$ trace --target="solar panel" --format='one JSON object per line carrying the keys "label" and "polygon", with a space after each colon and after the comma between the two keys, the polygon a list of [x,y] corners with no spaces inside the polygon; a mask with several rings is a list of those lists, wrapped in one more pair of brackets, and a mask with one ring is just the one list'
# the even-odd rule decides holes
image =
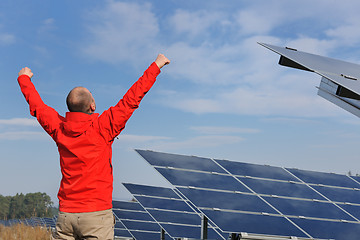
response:
{"label": "solar panel", "polygon": [[227,175],[220,175],[215,173],[209,172],[197,172],[174,169],[160,168],[156,167],[154,168],[158,171],[168,180],[175,186],[179,185],[186,186],[191,186],[201,188],[207,188],[224,190],[233,191],[250,192],[246,187],[242,185],[235,179],[231,176]]}
{"label": "solar panel", "polygon": [[[356,180],[345,175],[316,172],[243,163],[205,158],[160,153],[151,151],[137,150],[140,155],[150,159],[149,163],[158,171],[190,202],[202,213],[206,215],[224,234],[244,232],[254,235],[287,237],[291,236],[306,239],[355,239],[342,237],[360,235],[360,223],[359,218],[360,212],[359,195],[360,191],[359,184]],[[206,163],[203,167],[201,162],[204,158]],[[195,163],[193,168],[191,164],[192,159]],[[162,161],[156,161],[158,155]],[[182,156],[186,159],[183,165]]]}
{"label": "solar panel", "polygon": [[[196,170],[210,172],[214,172],[225,173],[223,169],[222,169],[209,158],[205,158],[193,156],[180,156],[175,154],[165,153],[158,153],[155,157],[151,152],[145,151],[137,151],[140,155],[148,161],[151,165],[156,166],[165,166],[171,168],[171,167],[175,168],[186,169]],[[173,159],[173,161],[169,162],[168,159]]]}
{"label": "solar panel", "polygon": [[[143,239],[156,240],[160,239],[161,231],[160,227],[138,202],[128,201],[113,201],[113,212],[116,218],[115,230],[114,231],[115,237],[136,239],[140,240]],[[167,234],[164,239],[171,239]]]}
{"label": "solar panel", "polygon": [[295,177],[290,174],[285,170],[283,168],[271,166],[261,165],[245,163],[229,161],[227,160],[220,160],[216,159],[216,162],[224,168],[228,170],[231,174],[241,176],[247,176],[259,178],[272,179],[290,181],[298,181]]}
{"label": "solar panel", "polygon": [[223,231],[228,233],[237,232],[241,232],[256,233],[265,235],[280,236],[286,236],[307,237],[302,231],[297,228],[286,219],[282,217],[278,216],[269,215],[258,213],[260,214],[256,214],[237,212],[230,212],[218,210],[203,210],[203,212],[219,226]]}
{"label": "solar panel", "polygon": [[245,194],[238,192],[222,192],[205,190],[197,189],[192,189],[185,187],[178,187],[177,189],[191,200],[192,203],[200,209],[214,209],[219,208],[219,200],[221,200],[221,209],[228,210],[242,211],[251,212],[256,212],[271,213],[275,214],[278,213],[267,204],[255,195],[251,194]]}
{"label": "solar panel", "polygon": [[285,48],[274,46],[269,44],[259,43],[261,45],[281,55],[282,57],[279,62],[281,65],[293,67],[297,68],[298,67],[292,64],[295,63],[303,67],[303,70],[307,70],[315,72],[324,77],[331,80],[340,85],[344,86],[360,95],[360,85],[357,79],[360,79],[360,65],[326,57],[304,52],[291,48]]}
{"label": "solar panel", "polygon": [[43,218],[43,222],[44,222],[46,227],[51,228],[55,228],[56,226],[56,220],[53,218]]}
{"label": "solar panel", "polygon": [[5,220],[1,220],[0,223],[1,224],[5,226],[11,226],[19,224],[23,224],[29,226],[35,227],[38,226],[43,227],[50,228],[54,229],[56,226],[56,217],[51,218],[47,217],[31,217],[33,218],[25,219],[15,219]]}
{"label": "solar panel", "polygon": [[360,184],[356,182],[352,179],[349,177],[345,175],[336,174],[332,173],[325,173],[310,171],[295,169],[288,169],[290,172],[303,181],[309,184],[318,184],[330,186],[334,186],[352,188],[360,188]]}
{"label": "solar panel", "polygon": [[235,177],[240,181],[249,187],[255,192],[260,194],[280,196],[286,197],[301,198],[313,199],[326,200],[322,196],[311,189],[308,185],[295,182],[287,182],[289,181],[284,182],[268,180],[257,179],[249,178],[245,178]]}
{"label": "solar panel", "polygon": [[261,45],[281,55],[279,62],[280,65],[291,67],[314,72],[322,76],[320,84],[318,88],[318,95],[322,97],[359,117],[360,117],[360,85],[359,81],[360,77],[360,65],[326,57],[304,52],[291,48],[284,48],[262,43],[258,43]]}
{"label": "solar panel", "polygon": [[355,219],[346,213],[333,203],[325,201],[304,200],[294,199],[290,199],[274,197],[264,197],[264,199],[281,212],[285,215],[292,216],[304,216],[312,218],[336,219],[341,220],[355,221]]}
{"label": "solar panel", "polygon": [[[171,237],[176,238],[189,238],[200,239],[201,235],[201,215],[185,201],[171,188],[166,188],[123,183],[123,184],[142,206]],[[212,225],[208,230],[208,239],[226,239],[226,236],[219,235]]]}
{"label": "solar panel", "polygon": [[342,240],[348,239],[354,240],[359,238],[360,224],[356,223],[343,222],[333,221],[324,221],[312,219],[306,219],[299,218],[295,219],[290,219],[300,226],[307,232],[312,236],[319,238],[326,239],[333,239]]}
{"label": "solar panel", "polygon": [[360,204],[360,189],[355,189],[341,188],[321,186],[311,186],[324,196],[334,202],[345,203]]}
{"label": "solar panel", "polygon": [[352,176],[349,178],[351,178],[355,181],[360,184],[360,176]]}

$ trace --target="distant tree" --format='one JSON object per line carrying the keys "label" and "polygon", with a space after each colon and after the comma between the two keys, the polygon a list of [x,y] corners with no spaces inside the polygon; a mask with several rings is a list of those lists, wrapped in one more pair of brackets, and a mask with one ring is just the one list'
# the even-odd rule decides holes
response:
{"label": "distant tree", "polygon": [[21,219],[35,217],[52,217],[54,214],[54,209],[53,204],[50,197],[45,193],[36,192],[38,193],[29,193],[25,195],[21,193],[22,194],[16,194],[16,196],[10,197],[0,197],[0,215],[1,219]]}
{"label": "distant tree", "polygon": [[0,219],[5,220],[7,220],[9,213],[9,208],[11,197],[7,196],[0,195]]}
{"label": "distant tree", "polygon": [[353,175],[351,171],[348,171],[348,176],[353,176],[359,177],[360,175],[360,174],[356,173],[357,174]]}
{"label": "distant tree", "polygon": [[25,216],[24,206],[23,205],[24,200],[24,196],[21,192],[21,194],[16,194],[16,196],[12,197],[10,201],[8,219],[11,219],[20,218],[20,216]]}

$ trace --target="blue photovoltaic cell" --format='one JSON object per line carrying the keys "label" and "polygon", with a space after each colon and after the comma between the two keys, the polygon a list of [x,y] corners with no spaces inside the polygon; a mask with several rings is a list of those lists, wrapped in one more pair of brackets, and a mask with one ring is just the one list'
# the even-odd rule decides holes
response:
{"label": "blue photovoltaic cell", "polygon": [[355,223],[339,222],[324,221],[305,219],[298,219],[292,218],[291,220],[300,226],[314,238],[328,239],[345,240],[355,240],[359,239],[360,233],[360,224]]}
{"label": "blue photovoltaic cell", "polygon": [[[131,234],[126,230],[124,229],[119,229],[115,228],[114,231],[115,238],[116,237],[123,237],[132,238]],[[159,240],[159,237],[158,238]]]}
{"label": "blue photovoltaic cell", "polygon": [[219,175],[215,174],[204,173],[183,171],[171,169],[156,168],[156,170],[160,172],[170,183],[174,185],[189,186],[214,189],[219,189],[232,191],[236,191],[249,192],[249,190],[240,183],[237,180],[230,176]]}
{"label": "blue photovoltaic cell", "polygon": [[328,202],[322,202],[302,200],[289,199],[266,197],[263,198],[279,210],[282,214],[287,215],[299,216],[319,218],[323,218],[353,221],[356,220],[337,207],[333,204]]}
{"label": "blue photovoltaic cell", "polygon": [[124,186],[133,194],[140,194],[153,196],[169,198],[173,198],[180,199],[180,197],[170,188],[165,188],[150,186],[140,185],[128,183],[123,183]]}
{"label": "blue photovoltaic cell", "polygon": [[[137,240],[159,240],[160,238],[160,231],[159,233],[149,232],[141,232],[133,231],[132,233],[136,239]],[[167,240],[172,239],[166,233],[165,238]]]}
{"label": "blue photovoltaic cell", "polygon": [[42,224],[41,219],[37,217],[32,217],[31,219],[33,227],[34,226],[41,226]]}
{"label": "blue photovoltaic cell", "polygon": [[140,196],[136,196],[136,199],[146,208],[159,208],[168,210],[183,211],[189,212],[193,212],[193,211],[184,201],[167,199],[161,199],[157,198]]}
{"label": "blue photovoltaic cell", "polygon": [[293,183],[287,182],[279,182],[267,180],[253,179],[250,178],[236,177],[246,185],[259,194],[264,194],[281,196],[301,198],[325,200],[322,196],[311,189],[311,188],[304,184]]}
{"label": "blue photovoltaic cell", "polygon": [[203,211],[207,217],[214,221],[215,224],[221,229],[226,232],[231,232],[236,233],[245,232],[253,234],[275,235],[286,236],[306,237],[306,235],[287,220],[283,217],[249,214],[218,211],[207,210],[203,210]]}
{"label": "blue photovoltaic cell", "polygon": [[351,188],[355,188],[359,187],[359,184],[358,184],[347,176],[346,175],[342,175],[331,173],[327,173],[310,171],[294,169],[287,169],[303,181],[310,184],[321,184],[333,186],[346,187]]}
{"label": "blue photovoltaic cell", "polygon": [[236,162],[225,160],[214,160],[217,162],[232,174],[235,175],[239,175],[255,177],[273,179],[279,180],[294,181],[298,181],[298,180],[282,168],[278,167],[269,166],[261,165],[246,163]]}
{"label": "blue photovoltaic cell", "polygon": [[115,226],[115,228],[121,229],[125,229],[125,227],[121,221],[116,221]]}
{"label": "blue photovoltaic cell", "polygon": [[[188,226],[177,226],[170,224],[162,224],[163,227],[167,230],[169,234],[175,238],[189,238],[200,239],[201,237],[201,229],[200,227]],[[220,239],[219,235],[212,228],[208,228],[208,238],[206,239],[212,239],[216,240]],[[223,234],[223,239],[227,238],[229,234]]]}
{"label": "blue photovoltaic cell", "polygon": [[136,150],[139,154],[153,166],[166,166],[180,168],[195,170],[214,172],[224,173],[226,172],[209,158],[204,158],[193,156],[189,156],[179,155],[149,151],[141,150]]}
{"label": "blue photovoltaic cell", "polygon": [[182,192],[187,198],[199,208],[214,208],[244,211],[257,212],[278,213],[273,209],[261,199],[255,195],[242,194],[238,193],[231,193],[210,191],[194,189],[182,188],[179,187],[178,190]]}
{"label": "blue photovoltaic cell", "polygon": [[360,188],[359,184],[360,185],[360,176],[351,176],[351,178],[355,180],[359,185],[358,186],[357,188]]}
{"label": "blue photovoltaic cell", "polygon": [[360,222],[360,206],[358,205],[341,204],[338,204],[339,206],[340,207],[351,214],[353,216],[359,220]]}
{"label": "blue photovoltaic cell", "polygon": [[148,212],[160,223],[166,223],[168,222],[181,224],[196,225],[200,226],[201,224],[201,219],[199,215],[179,212],[172,212],[157,210],[150,210],[149,208]]}
{"label": "blue photovoltaic cell", "polygon": [[56,227],[56,223],[54,219],[55,218],[43,218],[44,222],[46,226],[47,227],[54,228]]}
{"label": "blue photovoltaic cell", "polygon": [[157,223],[153,222],[144,222],[125,220],[121,220],[122,222],[126,227],[129,231],[135,230],[150,231],[156,232],[160,232],[161,228]]}
{"label": "blue photovoltaic cell", "polygon": [[168,224],[162,224],[162,226],[166,229],[170,236],[174,237],[175,238],[185,238],[183,237],[190,238],[195,238],[200,239],[200,236],[201,232],[200,227],[188,226],[183,226]]}
{"label": "blue photovoltaic cell", "polygon": [[315,189],[332,201],[339,202],[346,202],[351,203],[360,204],[360,192],[359,190],[347,189],[336,188],[328,187],[317,186],[313,186],[314,190]]}
{"label": "blue photovoltaic cell", "polygon": [[149,215],[148,213],[144,212],[136,212],[126,211],[114,209],[113,211],[116,216],[120,219],[129,219],[145,221],[153,221],[153,220]]}
{"label": "blue photovoltaic cell", "polygon": [[134,202],[118,201],[114,201],[112,202],[113,206],[113,209],[124,209],[138,211],[144,211],[144,210],[138,202]]}

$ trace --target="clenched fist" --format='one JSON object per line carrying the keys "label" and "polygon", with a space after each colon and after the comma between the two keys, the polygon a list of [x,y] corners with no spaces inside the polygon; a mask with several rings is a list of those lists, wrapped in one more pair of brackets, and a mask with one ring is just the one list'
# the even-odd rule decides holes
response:
{"label": "clenched fist", "polygon": [[18,74],[18,76],[25,75],[30,76],[28,77],[32,78],[33,74],[31,71],[31,69],[27,67],[23,68],[22,68]]}
{"label": "clenched fist", "polygon": [[170,62],[171,61],[162,54],[159,54],[156,59],[155,62],[159,68],[160,69],[165,65],[169,64]]}

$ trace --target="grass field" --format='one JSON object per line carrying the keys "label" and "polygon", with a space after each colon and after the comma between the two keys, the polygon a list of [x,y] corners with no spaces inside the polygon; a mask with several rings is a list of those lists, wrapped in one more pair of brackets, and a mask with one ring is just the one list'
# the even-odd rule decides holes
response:
{"label": "grass field", "polygon": [[0,240],[50,240],[51,232],[50,230],[42,227],[35,227],[27,226],[23,224],[18,224],[10,227],[6,227],[2,225],[0,225]]}

